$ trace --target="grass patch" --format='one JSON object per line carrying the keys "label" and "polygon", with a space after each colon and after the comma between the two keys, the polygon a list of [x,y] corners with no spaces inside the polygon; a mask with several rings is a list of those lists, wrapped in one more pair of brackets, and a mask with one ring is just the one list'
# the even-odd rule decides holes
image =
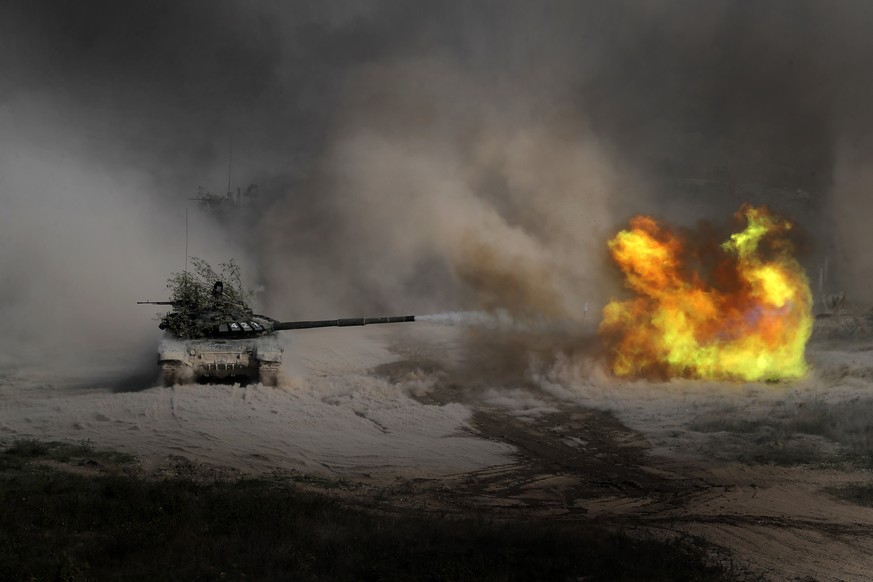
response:
{"label": "grass patch", "polygon": [[325,490],[331,490],[335,489],[342,490],[353,490],[359,488],[359,484],[351,482],[342,478],[329,478],[320,476],[301,473],[291,473],[286,476],[286,479],[300,484],[316,486],[320,489]]}
{"label": "grass patch", "polygon": [[302,492],[292,483],[266,479],[246,479],[200,483],[179,479],[157,480],[110,474],[90,477],[53,469],[30,461],[61,456],[74,460],[82,450],[59,444],[22,440],[0,454],[0,507],[0,580],[99,580],[120,579],[143,580],[440,580],[728,580],[731,575],[707,560],[709,549],[696,540],[661,541],[633,538],[586,521],[567,523],[494,522],[482,519],[440,519],[433,517],[392,516],[346,506],[326,496]]}
{"label": "grass patch", "polygon": [[838,498],[859,506],[873,507],[873,485],[855,485],[846,487],[834,487],[826,489],[828,493]]}
{"label": "grass patch", "polygon": [[832,458],[837,450],[840,463],[867,465],[873,455],[873,399],[856,399],[850,402],[831,404],[816,400],[797,403],[747,417],[731,407],[702,414],[689,425],[689,429],[705,433],[724,432],[747,443],[739,459],[746,462],[767,463],[790,465],[820,463]]}
{"label": "grass patch", "polygon": [[135,457],[125,453],[95,449],[89,440],[74,444],[58,442],[44,442],[33,439],[21,439],[15,441],[0,457],[0,467],[20,467],[31,460],[48,460],[66,463],[78,460],[95,462],[115,466],[131,464],[135,461]]}
{"label": "grass patch", "polygon": [[723,411],[716,411],[699,416],[688,428],[702,432],[718,432],[723,431],[741,434],[768,433],[777,438],[781,438],[798,433],[818,436],[835,437],[837,422],[831,409],[822,402],[801,403],[789,411],[771,411],[765,416],[754,418],[743,417],[733,408]]}

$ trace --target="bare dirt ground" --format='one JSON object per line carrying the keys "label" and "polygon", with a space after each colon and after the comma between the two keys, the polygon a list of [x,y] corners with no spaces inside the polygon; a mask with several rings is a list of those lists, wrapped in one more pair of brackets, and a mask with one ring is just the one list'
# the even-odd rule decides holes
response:
{"label": "bare dirt ground", "polygon": [[605,375],[585,340],[564,337],[532,344],[529,338],[417,324],[413,327],[315,331],[295,334],[287,349],[283,387],[194,385],[160,388],[153,381],[121,383],[111,371],[92,381],[47,368],[5,367],[0,378],[0,445],[26,436],[47,440],[86,441],[140,455],[145,472],[202,478],[266,472],[294,479],[303,485],[383,510],[526,520],[591,520],[626,530],[665,536],[699,535],[723,550],[713,557],[735,566],[738,579],[761,576],[766,579],[866,580],[873,571],[873,508],[856,506],[833,493],[846,486],[872,486],[870,454],[873,449],[873,341],[865,334],[819,334],[807,349],[812,372],[803,380],[774,384],[742,384],[703,382],[619,382]]}

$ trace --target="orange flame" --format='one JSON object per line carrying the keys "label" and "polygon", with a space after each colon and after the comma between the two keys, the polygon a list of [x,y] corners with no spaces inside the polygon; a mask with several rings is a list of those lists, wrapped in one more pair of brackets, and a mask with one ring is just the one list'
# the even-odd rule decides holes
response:
{"label": "orange flame", "polygon": [[612,301],[605,307],[599,332],[608,342],[611,369],[617,376],[638,377],[681,377],[756,381],[799,378],[808,370],[803,351],[812,329],[812,297],[806,275],[792,254],[793,247],[787,236],[793,224],[775,216],[765,208],[744,206],[737,215],[746,220],[746,227],[715,249],[714,268],[706,272],[694,271],[691,263],[705,253],[707,249],[687,249],[685,242],[678,234],[661,226],[651,217],[637,216],[630,221],[630,230],[622,230],[608,243],[611,254],[626,277],[626,286],[637,295],[626,301]]}

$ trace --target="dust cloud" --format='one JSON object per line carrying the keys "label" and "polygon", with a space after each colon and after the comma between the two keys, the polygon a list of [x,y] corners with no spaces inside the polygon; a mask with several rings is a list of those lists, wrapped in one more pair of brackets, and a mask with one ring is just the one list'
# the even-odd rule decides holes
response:
{"label": "dust cloud", "polygon": [[[4,207],[0,220],[3,244],[0,248],[0,271],[2,275],[0,314],[5,326],[0,344],[0,362],[5,366],[45,366],[73,371],[95,370],[108,365],[123,368],[154,367],[153,351],[157,335],[153,318],[156,307],[136,306],[135,301],[166,299],[165,281],[170,271],[184,270],[185,218],[161,205],[150,193],[156,184],[136,168],[107,169],[102,161],[90,152],[86,140],[64,126],[38,121],[39,116],[54,117],[41,103],[33,107],[22,103],[0,110],[3,140],[0,144],[0,169]],[[32,124],[20,125],[21,116],[33,116]],[[200,223],[201,232],[215,229],[207,223]],[[50,134],[50,142],[41,140]]]}
{"label": "dust cloud", "polygon": [[[288,281],[268,287],[308,293],[302,303],[323,303],[318,309],[370,309],[427,312],[453,307],[508,310],[516,314],[559,316],[581,315],[584,301],[602,297],[603,273],[600,244],[611,225],[607,201],[620,182],[613,163],[587,128],[563,136],[554,123],[521,122],[500,107],[481,82],[440,62],[414,60],[386,65],[364,67],[348,81],[335,139],[320,168],[330,193],[327,203],[335,228],[317,254],[307,257],[294,252],[296,268],[290,271],[282,257],[299,235],[291,229],[284,238],[280,222],[300,205],[294,196],[278,202],[271,219],[271,263],[279,269],[269,277]],[[307,289],[305,285],[314,276],[331,284]]]}
{"label": "dust cloud", "polygon": [[[767,203],[811,231],[816,243],[802,261],[812,275],[829,259],[827,291],[844,289],[861,304],[870,266],[859,258],[870,241],[863,223],[868,89],[864,66],[872,50],[866,25],[873,16],[863,2],[706,2],[481,2],[419,5],[389,1],[239,4],[231,2],[156,3],[130,8],[107,2],[60,6],[45,2],[7,2],[0,11],[2,250],[2,314],[8,326],[0,345],[6,361],[63,347],[76,359],[111,346],[151,344],[158,337],[149,308],[134,306],[137,299],[162,299],[167,275],[184,267],[185,213],[189,214],[189,254],[213,260],[237,259],[258,294],[259,309],[281,319],[457,311],[504,311],[516,319],[590,321],[605,302],[623,291],[603,242],[635,213],[648,212],[668,222],[721,221],[742,202]],[[210,214],[188,199],[202,190],[231,196],[228,212]],[[232,195],[257,183],[257,197],[239,199]]]}

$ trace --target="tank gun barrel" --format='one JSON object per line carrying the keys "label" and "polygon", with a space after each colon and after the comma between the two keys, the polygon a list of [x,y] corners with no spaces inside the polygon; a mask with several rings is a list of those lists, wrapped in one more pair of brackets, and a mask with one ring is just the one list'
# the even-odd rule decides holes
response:
{"label": "tank gun barrel", "polygon": [[137,304],[145,304],[160,305],[164,305],[177,306],[179,302],[169,301],[137,301]]}
{"label": "tank gun barrel", "polygon": [[396,316],[365,318],[352,318],[329,320],[278,322],[273,324],[272,329],[276,331],[287,330],[293,330],[326,327],[335,327],[358,326],[378,324],[409,322],[415,321],[415,315],[409,315],[405,316]]}

